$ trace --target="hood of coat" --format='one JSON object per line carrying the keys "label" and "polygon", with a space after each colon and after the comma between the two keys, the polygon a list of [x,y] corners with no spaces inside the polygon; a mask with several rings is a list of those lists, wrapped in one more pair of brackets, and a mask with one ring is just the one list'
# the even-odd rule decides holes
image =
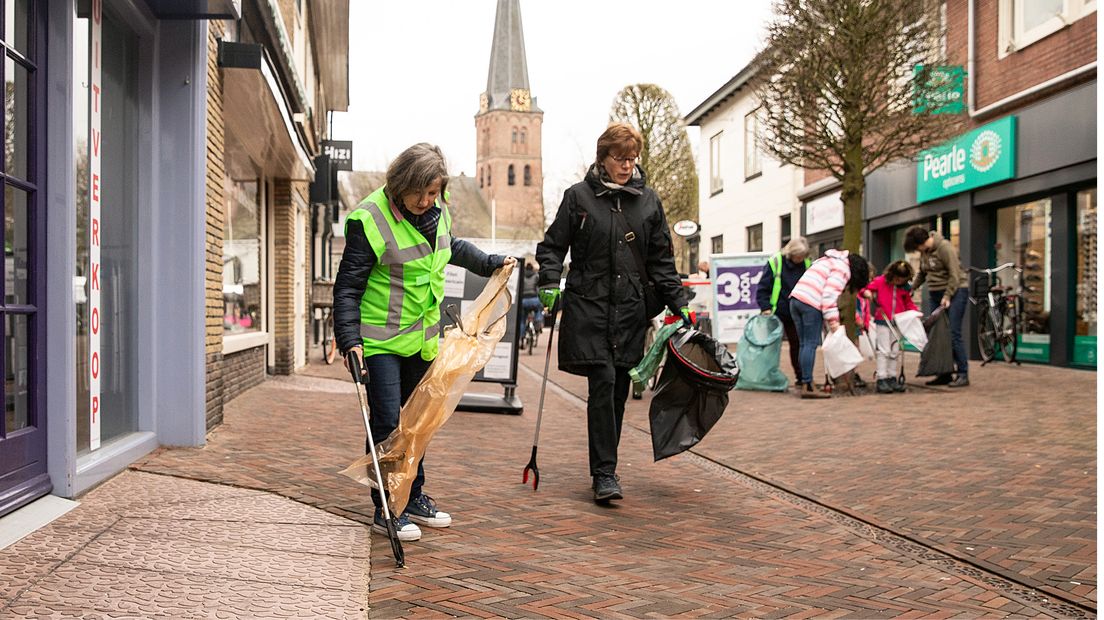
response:
{"label": "hood of coat", "polygon": [[842,250],[830,249],[825,252],[825,256],[827,257],[840,259],[846,261],[849,254],[848,250]]}
{"label": "hood of coat", "polygon": [[613,183],[598,164],[594,162],[586,172],[585,181],[594,192],[597,197],[616,192],[624,192],[636,195],[642,195],[646,182],[646,177],[640,165],[635,166],[633,174],[628,183],[623,186]]}

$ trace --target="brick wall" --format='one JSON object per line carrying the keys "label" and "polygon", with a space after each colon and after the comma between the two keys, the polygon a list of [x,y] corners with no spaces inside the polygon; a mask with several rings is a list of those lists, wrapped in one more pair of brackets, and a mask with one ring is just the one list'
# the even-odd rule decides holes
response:
{"label": "brick wall", "polygon": [[291,374],[294,369],[294,297],[293,293],[295,248],[295,216],[292,198],[292,182],[287,179],[275,179],[273,186],[273,194],[274,224],[273,228],[274,268],[269,286],[273,287],[275,305],[271,310],[273,318],[275,358],[273,372],[277,374]]}
{"label": "brick wall", "polygon": [[223,356],[222,363],[223,390],[222,395],[224,402],[228,402],[247,390],[263,382],[266,378],[265,365],[265,347],[255,347]]}
{"label": "brick wall", "polygon": [[217,40],[224,32],[223,21],[212,20],[209,27],[207,73],[208,80],[207,103],[206,233],[205,324],[206,398],[206,427],[210,429],[222,422],[222,408],[225,401],[222,347],[223,319],[222,279],[223,275],[223,245],[225,214],[225,198],[223,194],[225,168],[224,155],[224,127],[221,73],[217,65]]}
{"label": "brick wall", "polygon": [[[981,108],[1087,64],[1097,58],[1097,16],[1095,12],[1048,36],[1002,58],[998,58],[999,16],[999,0],[977,0],[975,8],[975,75],[967,78],[976,80],[976,108]],[[967,65],[968,37],[967,0],[953,0],[947,3],[948,32],[947,37],[948,57],[952,64]],[[1014,107],[999,110],[988,118],[973,121],[973,125],[983,124],[1070,86],[1065,84],[1016,103]],[[1089,72],[1081,81],[1095,79],[1095,72]]]}

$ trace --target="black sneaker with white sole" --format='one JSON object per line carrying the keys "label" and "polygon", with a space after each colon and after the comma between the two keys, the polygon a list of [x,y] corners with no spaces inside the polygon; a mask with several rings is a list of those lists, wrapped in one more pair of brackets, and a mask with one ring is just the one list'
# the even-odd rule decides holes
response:
{"label": "black sneaker with white sole", "polygon": [[429,527],[436,528],[448,528],[451,524],[451,518],[450,514],[437,509],[435,502],[431,497],[422,493],[417,497],[412,499],[408,504],[405,514],[409,519],[415,523]]}
{"label": "black sneaker with white sole", "polygon": [[[422,534],[420,528],[410,521],[406,513],[404,513],[395,518],[395,526],[397,534],[399,540],[405,542],[416,541],[420,539]],[[382,509],[377,508],[375,512],[372,527],[372,531],[388,536],[388,529],[383,514]]]}

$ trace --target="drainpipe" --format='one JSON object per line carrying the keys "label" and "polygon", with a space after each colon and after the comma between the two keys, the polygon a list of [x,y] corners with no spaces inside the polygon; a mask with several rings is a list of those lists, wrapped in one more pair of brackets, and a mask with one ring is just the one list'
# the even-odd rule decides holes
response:
{"label": "drainpipe", "polygon": [[1093,61],[1073,70],[1051,79],[1033,86],[979,109],[976,108],[976,78],[975,19],[975,8],[976,0],[967,0],[968,8],[968,32],[967,65],[968,87],[967,91],[968,111],[970,117],[975,118],[987,115],[1046,89],[1076,78],[1091,71],[1096,71],[1097,61]]}

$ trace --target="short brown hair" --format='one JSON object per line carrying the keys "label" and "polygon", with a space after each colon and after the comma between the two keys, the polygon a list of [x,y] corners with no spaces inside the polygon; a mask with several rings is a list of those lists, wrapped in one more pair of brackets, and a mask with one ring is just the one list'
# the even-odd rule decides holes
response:
{"label": "short brown hair", "polygon": [[634,154],[638,156],[643,148],[643,139],[639,131],[631,125],[624,123],[612,123],[597,140],[596,162],[600,162],[613,152],[619,155]]}
{"label": "short brown hair", "polygon": [[405,193],[423,191],[439,178],[442,182],[440,199],[446,203],[445,192],[449,179],[444,156],[439,147],[426,143],[418,143],[408,148],[392,161],[386,173],[387,196],[400,202]]}
{"label": "short brown hair", "polygon": [[903,244],[905,252],[911,253],[915,251],[926,242],[930,235],[930,233],[927,228],[921,225],[914,225],[906,230]]}

